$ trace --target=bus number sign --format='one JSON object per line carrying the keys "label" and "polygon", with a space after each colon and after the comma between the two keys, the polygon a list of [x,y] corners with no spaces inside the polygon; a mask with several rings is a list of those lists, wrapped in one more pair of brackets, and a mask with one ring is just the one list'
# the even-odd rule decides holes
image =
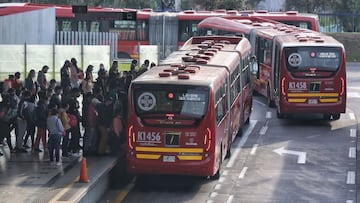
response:
{"label": "bus number sign", "polygon": [[289,82],[289,90],[306,90],[307,88],[307,83],[305,82]]}
{"label": "bus number sign", "polygon": [[161,139],[160,132],[149,132],[139,131],[137,134],[137,142],[148,142],[157,143],[161,143]]}

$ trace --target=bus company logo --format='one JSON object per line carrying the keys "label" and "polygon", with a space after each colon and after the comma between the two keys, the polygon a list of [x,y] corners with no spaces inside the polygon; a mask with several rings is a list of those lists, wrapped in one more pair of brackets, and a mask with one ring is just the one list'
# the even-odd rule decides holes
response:
{"label": "bus company logo", "polygon": [[156,99],[154,95],[152,93],[148,92],[143,92],[138,98],[138,106],[144,111],[148,111],[154,108],[156,104]]}
{"label": "bus company logo", "polygon": [[300,65],[302,61],[302,58],[300,54],[296,53],[292,53],[288,58],[288,62],[291,66],[296,67]]}

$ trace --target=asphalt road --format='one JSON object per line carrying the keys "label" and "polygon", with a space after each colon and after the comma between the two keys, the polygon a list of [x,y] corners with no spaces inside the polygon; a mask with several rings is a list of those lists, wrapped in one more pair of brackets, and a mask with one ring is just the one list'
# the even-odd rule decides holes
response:
{"label": "asphalt road", "polygon": [[351,203],[357,202],[357,177],[359,173],[357,161],[358,143],[357,139],[360,110],[360,65],[355,63],[348,63],[348,97],[346,114],[342,114],[340,119],[336,121],[325,121],[318,115],[296,116],[290,119],[277,119],[275,109],[267,107],[265,99],[260,96],[254,96],[253,111],[250,124],[246,128],[242,137],[237,138],[233,144],[232,156],[223,163],[223,171],[219,180],[208,180],[196,177],[160,176],[135,177],[132,181],[125,186],[110,192],[112,195],[105,196],[101,202],[117,200],[125,203],[142,202],[166,203],[189,202],[197,203],[202,202],[210,203],[224,202],[229,203],[236,202],[309,202],[314,203],[318,202]]}

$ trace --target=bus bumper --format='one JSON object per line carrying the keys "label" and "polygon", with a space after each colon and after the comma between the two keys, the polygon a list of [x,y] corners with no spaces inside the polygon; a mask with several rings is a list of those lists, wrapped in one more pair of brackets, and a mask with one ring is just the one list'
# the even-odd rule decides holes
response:
{"label": "bus bumper", "polygon": [[128,155],[127,160],[127,168],[129,173],[135,175],[145,174],[162,175],[178,175],[201,176],[212,176],[215,174],[215,170],[213,158],[209,157],[202,156],[202,160],[180,160],[176,156],[175,162],[165,162],[162,155],[159,156],[159,159],[154,159],[136,158],[136,155]]}

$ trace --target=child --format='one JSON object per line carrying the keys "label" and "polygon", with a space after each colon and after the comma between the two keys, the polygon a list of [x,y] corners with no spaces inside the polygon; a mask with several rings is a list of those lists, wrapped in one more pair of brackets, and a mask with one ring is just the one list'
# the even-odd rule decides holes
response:
{"label": "child", "polygon": [[47,119],[47,126],[49,133],[49,138],[48,145],[50,158],[50,162],[53,163],[54,159],[54,151],[55,153],[56,165],[61,165],[60,158],[60,146],[61,138],[64,133],[64,129],[61,121],[58,116],[58,113],[56,109],[52,109],[50,115]]}

